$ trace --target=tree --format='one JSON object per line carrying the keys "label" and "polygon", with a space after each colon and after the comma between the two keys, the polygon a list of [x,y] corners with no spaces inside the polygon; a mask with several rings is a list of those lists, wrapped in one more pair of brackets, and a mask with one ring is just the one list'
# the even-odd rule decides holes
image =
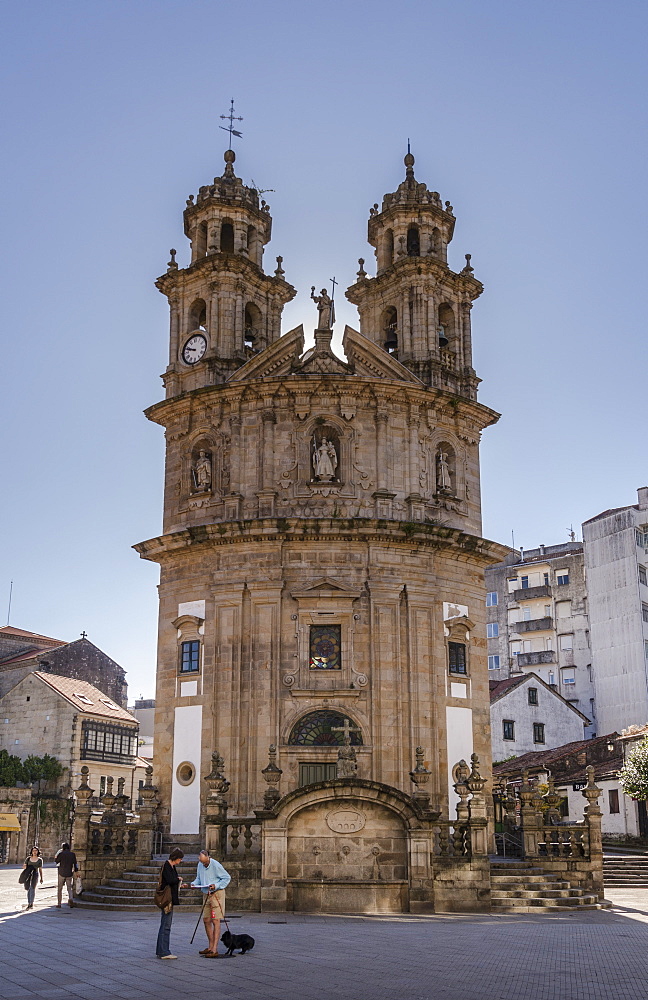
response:
{"label": "tree", "polygon": [[26,783],[29,779],[22,762],[18,756],[10,755],[5,748],[0,751],[0,786],[5,787],[14,787],[19,783]]}
{"label": "tree", "polygon": [[34,755],[29,755],[22,764],[27,777],[26,780],[33,782],[38,781],[39,793],[42,780],[46,783],[59,777],[63,771],[63,767],[57,759],[49,754],[45,754],[42,758]]}
{"label": "tree", "polygon": [[648,738],[645,738],[628,753],[623,767],[619,773],[619,781],[624,792],[633,799],[642,800],[648,799]]}

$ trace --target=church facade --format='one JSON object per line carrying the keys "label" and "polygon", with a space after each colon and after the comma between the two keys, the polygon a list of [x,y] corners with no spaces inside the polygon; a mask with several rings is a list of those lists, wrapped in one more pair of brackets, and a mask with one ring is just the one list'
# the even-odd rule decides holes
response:
{"label": "church facade", "polygon": [[[325,290],[313,297],[319,313],[314,345],[305,351],[302,326],[281,336],[281,308],[295,296],[278,256],[274,272],[265,272],[262,253],[272,233],[269,207],[234,172],[235,153],[226,151],[224,173],[188,200],[183,221],[191,246],[191,264],[180,269],[173,250],[167,271],[156,284],[170,303],[170,355],[164,377],[166,398],[145,411],[167,433],[163,534],[134,546],[142,557],[159,563],[161,572],[154,762],[164,830],[170,835],[227,849],[223,822],[247,821],[261,860],[258,905],[264,909],[411,910],[478,908],[478,883],[486,894],[488,839],[484,786],[490,767],[489,700],[485,637],[484,568],[504,557],[505,549],[481,537],[479,439],[498,414],[479,403],[471,350],[471,305],[483,290],[469,263],[457,274],[446,263],[455,220],[451,205],[414,178],[414,158],[408,152],[404,182],[371,209],[368,234],[376,256],[375,277],[361,267],[346,297],[359,308],[360,331],[345,327],[342,358],[332,348],[332,304]],[[456,893],[455,875],[469,894]]]}

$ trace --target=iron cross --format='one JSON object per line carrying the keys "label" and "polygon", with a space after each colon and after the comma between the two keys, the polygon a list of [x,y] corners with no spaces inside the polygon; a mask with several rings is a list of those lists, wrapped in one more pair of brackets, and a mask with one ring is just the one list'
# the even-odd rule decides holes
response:
{"label": "iron cross", "polygon": [[219,126],[219,128],[229,132],[230,147],[231,149],[232,135],[238,137],[242,137],[242,133],[233,128],[233,120],[242,121],[243,118],[234,114],[234,100],[231,98],[231,105],[228,115],[219,115],[221,119],[229,121],[229,126]]}
{"label": "iron cross", "polygon": [[335,292],[335,286],[336,286],[338,282],[336,280],[334,276],[331,280],[332,284],[332,297],[331,295],[332,300],[334,300]]}

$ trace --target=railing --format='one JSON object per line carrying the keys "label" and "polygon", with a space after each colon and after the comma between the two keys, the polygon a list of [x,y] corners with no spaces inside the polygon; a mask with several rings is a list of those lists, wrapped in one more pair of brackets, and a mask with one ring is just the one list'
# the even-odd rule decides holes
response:
{"label": "railing", "polygon": [[89,832],[89,850],[92,855],[114,855],[133,854],[137,853],[140,825],[136,823],[121,825],[108,825],[91,821]]}
{"label": "railing", "polygon": [[524,853],[522,839],[521,835],[501,832],[495,834],[495,840],[496,852],[498,856],[507,857],[513,857],[522,858]]}
{"label": "railing", "polygon": [[551,857],[570,858],[574,860],[578,860],[589,857],[589,832],[587,826],[576,825],[558,826],[545,826],[540,829],[537,844],[537,857]]}
{"label": "railing", "polygon": [[438,857],[454,857],[471,855],[470,837],[470,832],[468,824],[451,821],[438,821],[434,827],[434,844],[432,854]]}
{"label": "railing", "polygon": [[221,827],[221,846],[225,857],[232,859],[257,856],[261,856],[261,825],[258,819],[254,818],[228,819]]}

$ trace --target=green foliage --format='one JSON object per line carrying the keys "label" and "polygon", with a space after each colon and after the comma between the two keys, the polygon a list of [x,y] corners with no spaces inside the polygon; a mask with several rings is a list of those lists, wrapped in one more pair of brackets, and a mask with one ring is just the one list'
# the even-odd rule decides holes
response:
{"label": "green foliage", "polygon": [[648,738],[646,738],[628,753],[623,767],[619,773],[619,781],[624,792],[633,799],[642,800],[648,799]]}
{"label": "green foliage", "polygon": [[18,784],[29,784],[36,781],[45,782],[58,778],[63,773],[63,767],[56,758],[48,754],[41,757],[30,755],[23,761],[17,756],[10,754],[3,748],[0,752],[0,786],[7,787],[14,787]]}
{"label": "green foliage", "polygon": [[14,755],[10,755],[5,748],[0,751],[0,786],[5,787],[14,787],[19,783],[25,783],[29,780],[22,762],[20,758]]}

